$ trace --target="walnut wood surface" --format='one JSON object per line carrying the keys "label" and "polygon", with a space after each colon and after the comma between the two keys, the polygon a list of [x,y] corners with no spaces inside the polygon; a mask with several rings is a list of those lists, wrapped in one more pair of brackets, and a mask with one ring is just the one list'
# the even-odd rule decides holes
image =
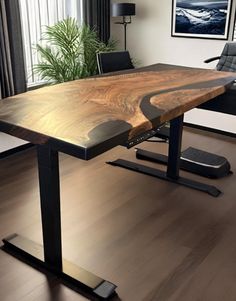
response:
{"label": "walnut wood surface", "polygon": [[48,87],[18,95],[4,100],[0,102],[0,130],[9,134],[37,144],[48,144],[60,151],[85,159],[89,159],[117,145],[122,144],[156,127],[164,122],[172,119],[220,94],[224,93],[228,85],[236,79],[236,75],[232,73],[167,65],[159,64],[139,69],[128,73],[92,78],[70,82]]}

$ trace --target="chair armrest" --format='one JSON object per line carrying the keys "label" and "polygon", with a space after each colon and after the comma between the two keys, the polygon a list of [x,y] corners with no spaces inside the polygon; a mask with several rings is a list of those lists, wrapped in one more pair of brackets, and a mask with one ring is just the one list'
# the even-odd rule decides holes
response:
{"label": "chair armrest", "polygon": [[209,63],[216,60],[220,59],[220,56],[216,56],[218,57],[213,57],[205,60],[204,63]]}

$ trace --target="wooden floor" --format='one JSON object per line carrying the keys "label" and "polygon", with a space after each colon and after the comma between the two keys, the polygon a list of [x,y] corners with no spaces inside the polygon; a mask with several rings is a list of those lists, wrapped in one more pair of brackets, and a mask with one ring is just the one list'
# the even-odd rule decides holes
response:
{"label": "wooden floor", "polygon": [[[62,211],[63,251],[65,258],[109,280],[118,285],[117,291],[118,295],[114,300],[135,301],[236,301],[236,146],[235,139],[193,130],[185,130],[183,147],[191,146],[214,152],[227,157],[231,163],[234,175],[218,180],[211,180],[184,173],[189,177],[215,184],[225,192],[218,198],[214,198],[209,195],[126,170],[106,165],[105,161],[120,157],[134,159],[134,151],[119,147],[88,162],[83,161],[61,154],[60,158]],[[0,161],[0,238],[16,232],[38,242],[42,243],[35,149],[32,149]],[[0,250],[0,301],[61,301],[88,300],[63,285],[55,278],[49,275],[47,277]],[[159,151],[165,153],[167,149],[166,144],[144,143],[143,148]]]}

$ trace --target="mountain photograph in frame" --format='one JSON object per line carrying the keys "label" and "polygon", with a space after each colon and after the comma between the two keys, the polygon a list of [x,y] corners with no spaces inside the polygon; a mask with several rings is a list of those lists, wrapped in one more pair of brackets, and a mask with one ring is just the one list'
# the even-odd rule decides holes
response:
{"label": "mountain photograph in frame", "polygon": [[172,36],[185,37],[199,38],[216,39],[227,39],[228,37],[230,20],[231,12],[232,0],[173,0],[172,7]]}

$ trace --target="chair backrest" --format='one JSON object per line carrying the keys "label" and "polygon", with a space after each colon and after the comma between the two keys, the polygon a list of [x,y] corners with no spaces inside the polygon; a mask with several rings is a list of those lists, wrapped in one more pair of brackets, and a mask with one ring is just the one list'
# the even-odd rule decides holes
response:
{"label": "chair backrest", "polygon": [[98,65],[99,73],[102,74],[110,72],[119,71],[129,69],[134,69],[130,56],[128,51],[120,51],[118,52],[102,52],[97,54],[97,63]]}
{"label": "chair backrest", "polygon": [[219,71],[225,71],[236,72],[236,42],[229,42],[227,43],[226,43],[216,68]]}

